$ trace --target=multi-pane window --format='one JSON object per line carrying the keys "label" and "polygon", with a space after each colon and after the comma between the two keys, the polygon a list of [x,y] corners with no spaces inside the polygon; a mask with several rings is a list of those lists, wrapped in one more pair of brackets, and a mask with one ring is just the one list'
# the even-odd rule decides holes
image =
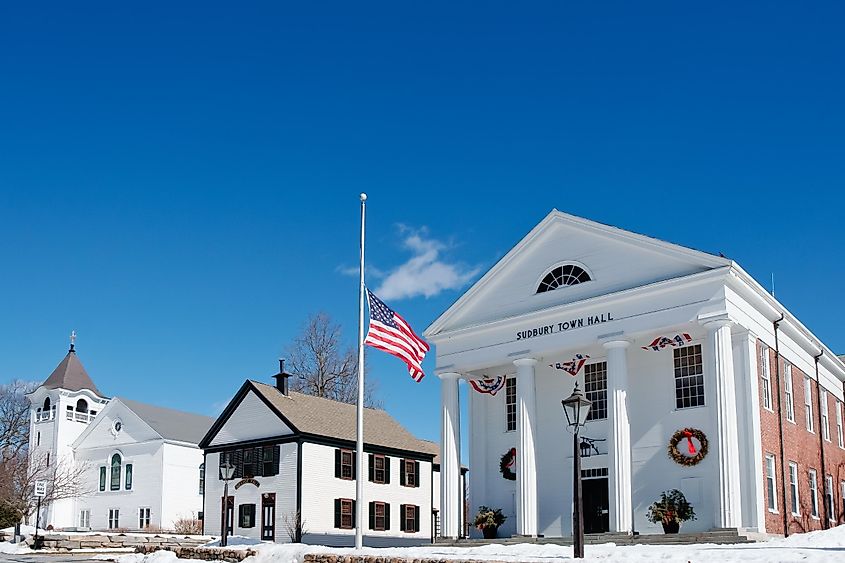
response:
{"label": "multi-pane window", "polygon": [[205,465],[203,462],[199,467],[199,494],[202,495],[204,494],[205,482]]}
{"label": "multi-pane window", "polygon": [[107,469],[105,466],[101,466],[99,472],[99,491],[106,491],[106,479]]}
{"label": "multi-pane window", "polygon": [[812,393],[811,380],[808,376],[804,376],[804,392],[805,414],[806,429],[810,432],[814,432],[813,410],[812,401]]}
{"label": "multi-pane window", "polygon": [[788,421],[795,423],[794,404],[793,384],[792,375],[792,365],[788,363],[785,363],[784,370],[784,381],[786,413],[786,417]]}
{"label": "multi-pane window", "polygon": [[113,508],[109,510],[108,525],[109,529],[115,529],[119,528],[119,509]]}
{"label": "multi-pane window", "polygon": [[353,453],[348,450],[341,450],[341,478],[349,480],[353,479]]}
{"label": "multi-pane window", "polygon": [[516,380],[513,376],[506,379],[505,391],[506,419],[506,431],[515,431],[517,426],[516,392]]}
{"label": "multi-pane window", "polygon": [[227,461],[234,467],[233,478],[254,477],[266,477],[278,475],[279,471],[280,451],[280,445],[269,445],[235,449],[220,453],[219,459],[219,478],[222,478],[222,468]]}
{"label": "multi-pane window", "polygon": [[827,515],[827,519],[833,519],[834,523],[836,521],[834,499],[833,479],[832,475],[827,475],[825,479],[825,491],[824,491],[826,503]]}
{"label": "multi-pane window", "polygon": [[[843,434],[843,412],[842,403],[837,400],[836,403],[837,436],[838,442],[838,446],[841,448],[845,448],[845,434]],[[845,497],[842,501],[845,502]]]}
{"label": "multi-pane window", "polygon": [[139,509],[139,529],[149,528],[150,524],[150,515],[151,511],[149,507],[143,507]]}
{"label": "multi-pane window", "polygon": [[243,477],[254,477],[256,473],[255,468],[256,470],[255,450],[251,448],[248,448],[243,451]]}
{"label": "multi-pane window", "polygon": [[593,420],[606,419],[608,406],[607,397],[607,362],[597,362],[599,363],[588,364],[584,366],[584,374],[585,379],[584,386],[586,398],[592,403],[586,420]]}
{"label": "multi-pane window", "polygon": [[676,409],[686,408],[705,405],[704,392],[704,383],[702,353],[701,344],[673,349],[674,359],[675,391],[676,397]]}
{"label": "multi-pane window", "polygon": [[777,512],[776,481],[776,473],[775,456],[772,454],[766,454],[766,482],[767,494],[768,510],[771,512]]}
{"label": "multi-pane window", "polygon": [[808,478],[810,490],[811,508],[811,516],[815,518],[819,518],[818,493],[817,475],[815,469],[810,469],[808,473]]}
{"label": "multi-pane window", "polygon": [[79,528],[90,528],[90,509],[84,509],[80,511],[79,518]]}
{"label": "multi-pane window", "polygon": [[275,447],[271,445],[272,446],[264,446],[261,451],[262,451],[262,458],[261,462],[262,466],[262,476],[269,476],[274,475],[274,467],[275,463],[274,454]]}
{"label": "multi-pane window", "polygon": [[375,455],[373,458],[373,481],[376,483],[385,483],[385,457],[382,455]]}
{"label": "multi-pane window", "polygon": [[791,512],[795,515],[800,515],[799,493],[798,474],[798,465],[794,462],[790,462],[789,465],[790,490],[791,504]]}
{"label": "multi-pane window", "polygon": [[826,441],[830,441],[829,417],[828,408],[828,394],[826,390],[821,390],[821,427],[823,437]]}
{"label": "multi-pane window", "polygon": [[126,490],[131,490],[133,485],[133,464],[126,464],[125,469],[125,479],[124,486]]}
{"label": "multi-pane window", "polygon": [[251,528],[255,526],[256,504],[241,504],[239,507],[239,528]]}
{"label": "multi-pane window", "polygon": [[549,291],[562,287],[575,285],[591,280],[589,274],[582,268],[576,265],[570,264],[557,267],[545,275],[537,289],[537,293]]}
{"label": "multi-pane window", "polygon": [[335,527],[343,529],[352,529],[355,523],[354,518],[354,501],[350,499],[335,499]]}
{"label": "multi-pane window", "polygon": [[769,410],[772,410],[772,390],[770,372],[770,360],[769,349],[766,345],[762,345],[761,348],[760,362],[761,368],[761,376],[763,387],[763,407]]}
{"label": "multi-pane window", "polygon": [[409,533],[418,532],[419,530],[419,507],[414,505],[403,505],[400,506],[400,513],[401,517],[400,524],[401,531]]}
{"label": "multi-pane window", "polygon": [[404,459],[401,463],[401,476],[400,483],[402,486],[413,487],[419,487],[419,461],[408,459]]}
{"label": "multi-pane window", "polygon": [[115,491],[120,490],[121,468],[121,458],[119,454],[114,454],[111,459],[111,467],[110,486],[110,490]]}
{"label": "multi-pane window", "polygon": [[389,530],[389,505],[383,502],[370,502],[370,529],[380,531]]}

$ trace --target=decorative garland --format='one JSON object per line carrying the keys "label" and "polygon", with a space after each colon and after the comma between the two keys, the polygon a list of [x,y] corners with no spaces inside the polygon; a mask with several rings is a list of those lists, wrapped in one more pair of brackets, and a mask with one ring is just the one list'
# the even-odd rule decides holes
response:
{"label": "decorative garland", "polygon": [[[690,467],[698,464],[705,458],[708,452],[708,441],[706,436],[701,430],[693,428],[683,428],[674,433],[669,442],[667,452],[670,458],[680,465]],[[687,451],[689,455],[682,453],[678,448],[679,443],[686,438],[687,441]],[[691,438],[695,438],[699,442],[700,446],[697,451]]]}
{"label": "decorative garland", "polygon": [[550,367],[564,371],[575,377],[590,357],[589,355],[576,354],[569,362],[557,362],[553,364],[549,364]]}
{"label": "decorative garland", "polygon": [[516,456],[516,448],[512,448],[502,456],[500,462],[500,471],[505,479],[516,481],[516,473],[510,468],[515,464]]}

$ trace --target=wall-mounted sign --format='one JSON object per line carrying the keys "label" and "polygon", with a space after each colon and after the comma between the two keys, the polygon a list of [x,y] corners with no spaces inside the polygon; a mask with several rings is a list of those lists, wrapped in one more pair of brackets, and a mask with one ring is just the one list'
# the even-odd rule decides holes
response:
{"label": "wall-mounted sign", "polygon": [[522,340],[564,332],[571,330],[599,324],[614,320],[610,313],[605,313],[598,315],[593,315],[577,318],[526,330],[516,332],[516,340]]}
{"label": "wall-mounted sign", "polygon": [[252,478],[244,478],[234,485],[235,490],[239,489],[242,486],[246,484],[251,484],[259,488],[260,484],[256,479]]}

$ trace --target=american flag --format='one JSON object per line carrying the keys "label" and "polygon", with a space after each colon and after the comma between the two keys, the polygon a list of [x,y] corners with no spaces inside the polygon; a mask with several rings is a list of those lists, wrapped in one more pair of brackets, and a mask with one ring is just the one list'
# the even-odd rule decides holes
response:
{"label": "american flag", "polygon": [[370,314],[370,325],[364,343],[375,348],[386,352],[397,357],[407,364],[411,377],[419,383],[424,377],[421,365],[422,360],[429,349],[428,344],[415,334],[412,329],[401,316],[387,306],[367,288],[368,299]]}

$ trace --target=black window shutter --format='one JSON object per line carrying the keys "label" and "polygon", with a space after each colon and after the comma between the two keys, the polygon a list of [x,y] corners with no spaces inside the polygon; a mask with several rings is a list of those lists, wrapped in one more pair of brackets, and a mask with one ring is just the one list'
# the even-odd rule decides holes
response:
{"label": "black window shutter", "polygon": [[384,504],[385,526],[385,530],[390,530],[390,506],[389,502]]}
{"label": "black window shutter", "polygon": [[352,479],[355,480],[357,479],[357,451],[353,452],[352,453]]}
{"label": "black window shutter", "polygon": [[341,450],[336,448],[335,453],[335,477],[340,479],[341,475]]}
{"label": "black window shutter", "polygon": [[390,482],[390,458],[387,456],[385,456],[384,459],[385,480],[385,484],[389,484]]}
{"label": "black window shutter", "polygon": [[221,451],[219,454],[218,479],[222,480],[222,469],[224,462],[225,456],[226,458],[227,453]]}
{"label": "black window shutter", "polygon": [[341,527],[341,499],[334,499],[334,525],[336,529]]}
{"label": "black window shutter", "polygon": [[400,531],[406,531],[406,505],[404,504],[400,504]]}
{"label": "black window shutter", "polygon": [[405,470],[406,464],[406,460],[402,459],[400,461],[400,485],[405,487],[406,483],[406,475]]}
{"label": "black window shutter", "polygon": [[419,532],[420,530],[420,509],[419,505],[414,507],[415,516],[414,520],[415,524],[415,532]]}
{"label": "black window shutter", "polygon": [[244,520],[246,505],[242,504],[238,506],[238,526],[243,528],[244,526]]}
{"label": "black window shutter", "polygon": [[420,485],[420,466],[419,461],[415,461],[414,469],[415,475],[415,487],[419,487]]}
{"label": "black window shutter", "polygon": [[371,482],[375,481],[374,480],[374,455],[372,454],[368,454],[368,461],[369,465],[368,470],[368,480]]}
{"label": "black window shutter", "polygon": [[243,449],[239,449],[234,452],[234,458],[233,465],[236,467],[234,477],[237,478],[243,478]]}
{"label": "black window shutter", "polygon": [[369,529],[374,531],[375,527],[375,502],[370,500],[369,505]]}
{"label": "black window shutter", "polygon": [[255,460],[255,476],[265,476],[263,471],[264,467],[263,460],[263,448],[259,446],[255,448],[253,455]]}
{"label": "black window shutter", "polygon": [[280,459],[280,445],[274,445],[273,448],[273,470],[272,475],[279,475]]}
{"label": "black window shutter", "polygon": [[352,503],[352,524],[354,528],[357,524],[356,522],[357,516],[357,510],[356,505],[357,507],[357,501],[353,500]]}

